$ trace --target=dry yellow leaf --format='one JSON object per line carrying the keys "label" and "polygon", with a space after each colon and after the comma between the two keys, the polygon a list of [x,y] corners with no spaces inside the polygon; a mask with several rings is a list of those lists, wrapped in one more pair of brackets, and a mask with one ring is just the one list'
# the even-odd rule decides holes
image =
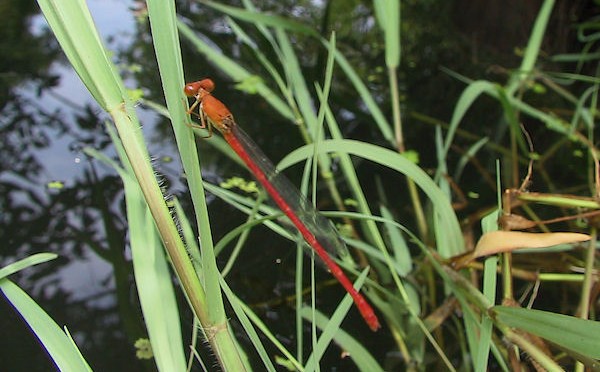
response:
{"label": "dry yellow leaf", "polygon": [[542,248],[560,244],[580,242],[591,240],[590,236],[586,234],[565,232],[545,233],[532,233],[516,231],[492,231],[484,234],[479,240],[473,253],[473,258],[481,257],[502,252],[509,252],[521,248]]}

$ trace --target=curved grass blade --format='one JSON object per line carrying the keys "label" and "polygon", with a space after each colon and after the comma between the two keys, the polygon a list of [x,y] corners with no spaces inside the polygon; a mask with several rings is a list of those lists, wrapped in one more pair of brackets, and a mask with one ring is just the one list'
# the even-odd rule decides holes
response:
{"label": "curved grass blade", "polygon": [[58,255],[53,253],[38,253],[12,263],[7,265],[0,269],[0,280],[12,274],[22,270],[28,267],[46,262],[54,259],[58,257]]}
{"label": "curved grass blade", "polygon": [[[414,181],[430,199],[436,210],[436,217],[441,228],[446,230],[449,239],[438,241],[438,250],[444,257],[448,257],[464,253],[465,247],[459,223],[450,202],[447,197],[424,171],[405,157],[391,150],[370,144],[352,140],[327,140],[319,144],[318,152],[334,152],[355,155],[395,170],[414,180]],[[282,170],[294,164],[313,156],[313,146],[307,145],[294,150],[279,163],[278,168]]]}
{"label": "curved grass blade", "polygon": [[91,369],[71,339],[37,303],[26,293],[14,283],[6,279],[0,280],[0,289],[15,308],[22,316],[49,354],[58,368],[63,371],[91,371]]}
{"label": "curved grass blade", "polygon": [[600,359],[600,322],[578,318],[570,316],[538,310],[501,306],[496,306],[490,309],[491,314],[503,323],[511,327],[517,328],[541,337],[553,343],[582,355],[595,359]]}

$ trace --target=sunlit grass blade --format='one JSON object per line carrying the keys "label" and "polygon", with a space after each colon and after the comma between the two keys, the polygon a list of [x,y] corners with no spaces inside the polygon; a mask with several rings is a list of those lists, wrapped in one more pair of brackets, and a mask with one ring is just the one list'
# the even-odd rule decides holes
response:
{"label": "sunlit grass blade", "polygon": [[398,269],[398,275],[405,276],[412,271],[412,259],[406,242],[402,235],[401,231],[393,224],[389,222],[393,222],[393,217],[387,207],[381,206],[381,214],[384,219],[386,219],[384,223],[388,238],[390,242],[389,246],[392,247],[394,260]]}
{"label": "sunlit grass blade", "polygon": [[518,89],[519,85],[523,80],[528,78],[535,66],[546,30],[554,6],[555,0],[545,0],[538,14],[533,27],[519,70],[512,77],[506,87],[507,93],[510,97]]}
{"label": "sunlit grass blade", "polygon": [[31,266],[40,264],[57,258],[58,255],[51,253],[38,253],[12,263],[0,268],[0,280],[12,274]]}
{"label": "sunlit grass blade", "polygon": [[[206,190],[245,214],[249,216],[255,213],[256,200],[236,193],[208,183],[205,183]],[[261,203],[257,211],[262,215],[266,215],[270,217],[264,217],[263,222],[264,226],[270,229],[281,236],[291,240],[295,240],[290,237],[290,233],[277,223],[270,221],[273,219],[281,217],[282,214],[274,208]],[[217,254],[222,248],[222,242],[219,242],[220,249],[214,249]],[[254,221],[250,224],[254,225]]]}
{"label": "sunlit grass blade", "polygon": [[[165,203],[161,190],[155,177],[133,105],[126,93],[115,67],[106,56],[106,53],[83,1],[63,2],[39,1],[52,29],[56,30],[58,39],[77,72],[85,81],[86,86],[90,87],[94,96],[113,119],[129,160],[160,233],[181,281],[197,313],[202,318],[204,294],[187,256],[180,256],[183,246],[177,230]],[[87,21],[83,25],[80,21]]]}
{"label": "sunlit grass blade", "polygon": [[[358,156],[397,171],[412,179],[430,199],[436,211],[440,229],[445,229],[444,241],[438,239],[438,249],[442,255],[449,257],[463,253],[465,248],[461,230],[456,216],[448,199],[439,189],[428,175],[420,168],[399,153],[377,146],[357,141],[347,140],[328,140],[320,144],[318,152],[333,152]],[[279,164],[282,170],[313,155],[312,146],[304,146],[289,154]],[[395,283],[402,296],[403,300],[408,303],[408,297],[399,278],[394,277]],[[429,333],[427,334],[429,340],[436,348],[440,356],[444,354]],[[417,323],[427,333],[426,329],[416,314],[413,314]],[[445,363],[450,366],[449,361],[444,357]],[[390,261],[390,267],[394,267]],[[413,239],[417,240],[413,235]]]}
{"label": "sunlit grass blade", "polygon": [[[203,303],[201,308],[194,306],[197,316],[205,329],[207,340],[211,345],[223,369],[228,370],[246,370],[248,366],[247,356],[237,343],[231,330],[227,325],[228,320],[225,311],[220,287],[218,280],[219,274],[214,253],[210,225],[196,148],[192,132],[185,124],[188,118],[184,105],[185,101],[183,91],[184,83],[175,7],[174,3],[152,0],[148,2],[148,11],[152,28],[153,40],[165,95],[184,169],[191,192],[200,235],[202,273],[196,273],[183,243],[174,253],[182,256],[185,266],[182,270],[186,276],[182,278],[181,274],[178,270],[180,280],[189,278],[191,287],[203,296],[210,300]],[[204,287],[200,284],[199,275],[201,275]],[[190,295],[189,300],[194,301]]]}
{"label": "sunlit grass blade", "polygon": [[[168,265],[162,245],[138,185],[131,171],[131,167],[124,169],[103,154],[99,153],[89,147],[86,152],[114,168],[120,175],[124,185],[129,225],[129,233],[136,284],[146,326],[152,346],[153,353],[159,370],[164,371],[185,369],[185,363],[179,318],[179,313]],[[127,161],[124,151],[113,130],[107,125],[108,131],[123,162]]]}
{"label": "sunlit grass blade", "polygon": [[209,1],[204,1],[205,4],[230,16],[250,23],[254,23],[284,29],[292,32],[310,35],[314,37],[318,36],[318,33],[312,28],[305,25],[286,18],[281,17],[271,14],[260,13],[260,12],[238,8]]}
{"label": "sunlit grass blade", "polygon": [[519,308],[502,306],[495,306],[490,311],[498,320],[510,327],[514,327],[539,336],[553,343],[582,355],[595,359],[600,359],[600,326],[600,322],[577,318],[570,316],[537,310]]}
{"label": "sunlit grass blade", "polygon": [[[194,45],[207,59],[211,63],[234,81],[239,82],[251,78],[253,74],[219,51],[215,50],[213,46],[210,45],[203,40],[197,37],[191,29],[181,21],[177,23],[180,33]],[[257,93],[261,96],[275,109],[284,117],[290,120],[294,121],[294,115],[285,103],[264,83],[257,81],[255,87]]]}
{"label": "sunlit grass blade", "polygon": [[[384,370],[373,356],[353,337],[341,328],[339,328],[335,334],[333,339],[348,355],[354,361],[359,371],[382,371]],[[317,311],[315,320],[320,328],[324,328],[330,320],[326,316]],[[305,370],[310,371],[316,370],[316,363],[311,355],[309,361],[305,366]],[[302,313],[306,320],[312,319],[312,309],[304,307]]]}
{"label": "sunlit grass blade", "polygon": [[400,1],[378,0],[374,0],[374,7],[375,13],[379,26],[383,30],[385,38],[385,57],[387,69],[393,69],[397,68],[400,62],[400,7]]}
{"label": "sunlit grass blade", "polygon": [[[393,228],[399,231],[405,231],[407,228],[390,218],[353,212],[330,212],[322,212],[325,216],[333,218],[347,218],[353,220],[377,222]],[[363,241],[345,237],[344,240],[347,244],[364,252],[371,258],[371,262],[375,262],[378,260],[385,263],[388,259],[388,256],[383,252]],[[399,259],[394,259],[392,262],[393,269],[399,276],[407,270],[405,264],[400,265]],[[345,266],[348,270],[352,270],[355,268],[352,268]],[[400,258],[406,254],[400,254]]]}
{"label": "sunlit grass blade", "polygon": [[[341,324],[352,305],[352,300],[348,294],[346,294],[329,320],[322,314],[313,309],[305,307],[302,310],[302,316],[307,320],[312,321],[314,315],[314,320],[323,331],[318,340],[316,345],[303,368],[308,371],[318,370],[318,365],[326,350],[333,341],[347,351],[354,362],[359,366],[361,371],[375,371],[382,370],[373,356],[350,336],[341,330]],[[365,280],[368,270],[364,270],[356,280],[355,287],[360,287]]]}
{"label": "sunlit grass blade", "polygon": [[304,125],[310,135],[310,139],[305,138],[305,142],[317,141],[317,120],[312,99],[308,89],[307,84],[301,69],[296,53],[293,48],[288,35],[281,29],[275,29],[276,39],[281,49],[283,59],[281,62],[286,72],[287,77],[291,86],[295,100],[299,108]]}
{"label": "sunlit grass blade", "polygon": [[459,161],[456,166],[455,170],[452,176],[453,177],[453,181],[459,184],[463,172],[466,166],[471,159],[474,158],[478,151],[484,147],[489,141],[489,137],[484,137],[479,140],[469,147],[465,153],[461,157]]}
{"label": "sunlit grass blade", "polygon": [[453,141],[455,132],[466,113],[476,100],[478,98],[484,93],[496,96],[497,92],[497,86],[488,81],[475,81],[468,85],[468,87],[464,90],[455,106],[450,123],[450,125],[444,141],[443,156],[447,156],[448,152]]}
{"label": "sunlit grass blade", "polygon": [[451,200],[452,196],[450,185],[447,178],[443,176],[449,174],[447,167],[446,160],[446,155],[444,152],[443,147],[442,132],[440,127],[435,127],[435,145],[437,160],[436,176],[435,180],[438,185],[438,187],[442,190],[449,200]]}
{"label": "sunlit grass blade", "polygon": [[[233,19],[229,18],[228,22],[230,26],[239,39],[253,51],[256,57],[263,67],[268,73],[282,92],[286,92],[287,88],[284,79],[280,74],[276,67],[262,51],[255,42]],[[257,76],[246,91],[249,93],[254,93],[255,89],[256,83],[262,80]],[[243,84],[247,82],[250,83],[250,78],[240,84]],[[272,42],[272,37],[268,39]]]}
{"label": "sunlit grass blade", "polygon": [[197,272],[202,272],[201,262],[202,262],[196,236],[192,229],[190,221],[188,220],[180,203],[177,198],[173,198],[171,201],[175,213],[175,217],[178,221],[178,225],[187,248],[188,253]]}
{"label": "sunlit grass blade", "polygon": [[[147,226],[152,226],[153,222],[143,202],[138,196],[125,196],[128,200],[128,209],[134,209],[131,213],[139,222],[134,225],[130,225],[130,231],[134,272],[139,296],[153,351],[158,369],[162,371],[184,370],[186,366],[184,354],[185,349],[182,342],[181,327],[178,308],[172,283],[169,279],[171,277],[165,255],[158,234],[148,232]],[[136,209],[133,204],[137,200],[138,204]]]}
{"label": "sunlit grass blade", "polygon": [[600,52],[594,52],[590,53],[572,53],[556,54],[551,57],[551,61],[555,62],[569,63],[574,62],[583,63],[593,61],[600,59]]}
{"label": "sunlit grass blade", "polygon": [[[382,135],[391,146],[395,143],[394,135],[390,127],[392,127],[381,110],[381,109],[366,86],[345,56],[340,52],[336,50],[336,61],[351,82],[373,118],[378,128]],[[322,39],[323,44],[327,42]]]}
{"label": "sunlit grass blade", "polygon": [[[334,152],[355,155],[393,169],[404,174],[415,182],[431,200],[439,216],[441,227],[447,231],[449,239],[442,243],[445,254],[457,255],[464,252],[465,247],[459,223],[448,198],[439,189],[428,175],[420,168],[412,162],[396,152],[370,144],[351,140],[328,140],[320,144],[319,152]],[[287,155],[279,164],[282,170],[312,155],[312,146],[304,146]]]}
{"label": "sunlit grass blade", "polygon": [[[249,329],[253,327],[246,323],[245,318],[249,319],[278,350],[290,361],[293,366],[299,370],[302,370],[302,366],[278,339],[251,309],[232,292],[222,278],[221,281],[225,294],[232,305],[236,314],[241,310],[245,313],[245,316],[240,316],[240,320],[243,324],[244,328],[248,327],[247,331],[253,343],[257,342],[262,343],[256,336],[253,330]],[[265,362],[265,366],[269,368],[270,362]],[[257,346],[257,350],[262,353],[261,347]]]}
{"label": "sunlit grass blade", "polygon": [[[475,371],[487,371],[490,350],[492,345],[492,341],[493,323],[489,316],[482,316],[480,328],[478,347],[473,363]],[[497,257],[491,257],[485,260],[484,277],[484,285],[483,292],[486,297],[493,303],[497,294],[496,291],[497,271],[496,271],[498,259]]]}
{"label": "sunlit grass blade", "polygon": [[233,292],[224,279],[221,276],[220,283],[224,293],[232,307],[246,334],[254,346],[263,364],[267,371],[274,371],[276,370],[269,357],[269,355],[264,346],[259,336],[246,313],[247,308],[245,308],[240,300]]}
{"label": "sunlit grass blade", "polygon": [[[255,22],[251,22],[265,39],[267,39],[273,48],[275,53],[278,57],[281,61],[281,52],[278,46],[275,41],[275,39],[272,33],[269,28],[265,23],[259,22],[253,21]],[[242,0],[242,5],[243,3],[244,8],[250,12],[257,12],[258,10],[251,0]]]}
{"label": "sunlit grass blade", "polygon": [[[337,154],[345,180],[358,206],[358,210],[362,213],[368,215],[372,215],[367,199],[364,193],[356,171],[349,155],[342,153]],[[325,109],[325,117],[327,125],[333,139],[343,139],[342,132],[331,110],[326,104],[322,91],[317,90],[322,105]],[[384,241],[379,230],[373,221],[366,220],[364,223],[364,230],[367,237],[376,247],[382,251],[386,249]],[[313,156],[314,158],[314,149]]]}
{"label": "sunlit grass blade", "polygon": [[112,64],[102,44],[101,39],[97,32],[92,18],[84,0],[77,0],[65,2],[58,0],[39,0],[38,3],[61,46],[75,70],[92,95],[101,106],[108,111],[116,109],[122,102],[123,91],[122,86],[118,84],[118,79]]}
{"label": "sunlit grass blade", "polygon": [[[191,192],[196,214],[201,244],[206,250],[205,254],[201,256],[203,260],[203,276],[215,277],[217,273],[216,265],[212,256],[212,240],[207,208],[199,165],[199,160],[193,136],[189,127],[184,124],[189,120],[184,108],[186,100],[183,93],[184,79],[176,23],[174,4],[150,0],[148,4],[148,11],[153,33],[153,39],[160,71],[162,78],[161,80],[175,135],[189,187]],[[204,323],[210,318],[210,322],[221,323],[226,319],[222,305],[220,289],[215,280],[204,281],[206,296],[213,300],[208,305],[213,310],[207,312],[208,319],[199,319]],[[194,273],[190,275],[198,275]]]}
{"label": "sunlit grass blade", "polygon": [[[481,321],[478,348],[473,362],[475,371],[486,371],[488,366],[489,354],[492,344],[493,321],[488,315],[483,315]],[[483,288],[483,293],[490,303],[495,303],[497,295],[497,272],[498,258],[494,256],[486,259],[484,267]],[[498,210],[482,219],[482,230],[485,232],[493,231],[498,229],[497,223],[499,215]]]}
{"label": "sunlit grass blade", "polygon": [[78,349],[76,348],[71,339],[37,303],[26,293],[16,285],[7,279],[0,279],[0,289],[4,295],[21,315],[45,348],[56,365],[62,371],[91,371],[90,367],[82,357]]}
{"label": "sunlit grass blade", "polygon": [[[167,249],[189,296],[197,313],[202,314],[202,306],[198,303],[203,301],[204,295],[186,256],[182,258],[178,253],[182,249],[174,249],[175,246],[183,247],[180,237],[167,208],[161,191],[153,171],[133,106],[126,94],[115,68],[108,58],[84,2],[61,2],[39,1],[53,30],[56,30],[58,39],[77,72],[84,80],[91,79],[85,82],[101,105],[111,114],[134,172],[153,215]],[[83,25],[80,21],[87,21]]]}
{"label": "sunlit grass blade", "polygon": [[[305,307],[302,310],[302,316],[306,319],[310,321],[315,317],[315,322],[319,316],[320,322],[316,324],[321,328],[323,332],[319,337],[315,346],[305,365],[305,369],[308,371],[316,370],[319,363],[324,353],[341,329],[341,324],[352,305],[352,300],[349,294],[346,294],[332,315],[330,319],[325,320],[325,317],[314,309]],[[354,359],[359,359],[363,357],[370,361],[375,361],[365,349],[357,349],[359,355],[350,355]],[[368,269],[361,273],[354,284],[354,288],[360,288],[364,282],[368,273]]]}

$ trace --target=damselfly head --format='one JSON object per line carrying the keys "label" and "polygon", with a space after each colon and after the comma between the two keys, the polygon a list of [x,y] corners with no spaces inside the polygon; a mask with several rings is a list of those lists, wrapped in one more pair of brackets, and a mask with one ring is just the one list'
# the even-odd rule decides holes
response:
{"label": "damselfly head", "polygon": [[189,97],[193,97],[198,95],[203,90],[209,93],[213,91],[215,87],[215,83],[209,78],[201,80],[186,84],[184,88],[184,93]]}

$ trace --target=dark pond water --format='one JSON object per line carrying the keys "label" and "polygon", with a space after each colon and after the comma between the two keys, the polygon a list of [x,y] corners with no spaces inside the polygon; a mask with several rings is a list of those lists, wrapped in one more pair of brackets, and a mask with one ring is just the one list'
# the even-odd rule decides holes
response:
{"label": "dark pond water", "polygon": [[[33,1],[3,1],[1,36],[0,107],[0,236],[3,242],[0,252],[0,267],[37,252],[55,252],[59,259],[10,276],[60,324],[67,325],[94,370],[154,370],[153,363],[136,360],[133,341],[146,335],[134,286],[128,244],[122,185],[114,171],[83,155],[82,148],[89,145],[114,157],[114,153],[102,122],[108,118],[98,108],[68,64]],[[504,76],[492,76],[491,65],[515,68],[519,60],[513,49],[524,46],[540,2],[512,2],[492,1],[484,8],[467,1],[428,1],[403,6],[403,63],[400,73],[406,142],[420,154],[423,168],[434,168],[433,128],[416,119],[418,113],[446,121],[464,85],[439,70],[440,65],[470,77],[503,80]],[[335,28],[340,49],[346,54],[384,107],[389,107],[382,39],[372,17],[371,1],[349,3],[327,14],[324,7],[296,6],[296,19],[314,27],[325,35]],[[135,23],[139,2],[92,0],[88,2],[101,33],[122,69],[129,87],[145,89],[146,98],[161,102],[161,92],[146,23]],[[201,56],[185,43],[186,76],[194,79],[213,75],[219,87],[219,97],[226,102],[235,102],[236,118],[248,118],[246,130],[274,161],[303,143],[291,124],[254,97],[246,96],[212,66],[203,63]],[[228,279],[249,304],[267,302],[293,293],[294,246],[260,227],[251,234],[258,248],[266,240],[275,248],[269,252],[245,250]],[[30,331],[4,298],[0,298],[0,371],[48,371],[54,367]],[[140,114],[156,170],[164,177],[169,194],[179,196],[187,208],[189,202],[169,125],[152,112],[140,106]],[[181,16],[250,70],[258,69],[246,48],[239,44],[219,15],[203,7],[180,2]],[[370,120],[356,97],[346,95],[348,82],[340,80],[335,83],[330,103],[337,114],[346,119],[345,136],[379,144],[384,140],[363,121]],[[403,181],[381,169],[366,165],[358,168],[373,207],[380,204],[378,184],[382,179],[395,213],[413,213],[405,206],[406,195],[396,189]],[[309,83],[320,80],[326,51],[309,40],[299,39],[297,47]],[[205,178],[213,183],[235,175],[249,177],[230,161],[205,148]],[[210,198],[216,238],[243,222],[244,218],[219,200]],[[465,191],[486,189],[464,214],[494,203],[495,194],[491,186],[474,171],[463,176]],[[574,36],[559,12],[553,22],[557,29],[550,33],[546,49],[554,53],[570,50]],[[382,363],[397,362],[391,337],[382,333],[365,338],[365,343]],[[292,309],[281,306],[261,315],[278,331],[283,342],[293,339],[295,329],[279,324],[276,317],[294,316]],[[472,112],[464,128],[481,136],[492,132],[478,129],[484,117],[496,122],[499,109]],[[582,18],[592,2],[558,2],[557,12],[568,11],[572,19]],[[334,350],[324,358],[324,370],[348,370],[354,367]],[[264,2],[264,8],[287,16],[288,2]],[[343,294],[338,286],[330,286],[318,295],[323,298],[339,298]],[[192,325],[190,311],[183,311],[182,321],[186,338]],[[480,165],[493,175],[494,156]],[[273,124],[267,130],[254,117]],[[298,171],[289,176],[298,181]],[[355,313],[351,321],[361,322]]]}

